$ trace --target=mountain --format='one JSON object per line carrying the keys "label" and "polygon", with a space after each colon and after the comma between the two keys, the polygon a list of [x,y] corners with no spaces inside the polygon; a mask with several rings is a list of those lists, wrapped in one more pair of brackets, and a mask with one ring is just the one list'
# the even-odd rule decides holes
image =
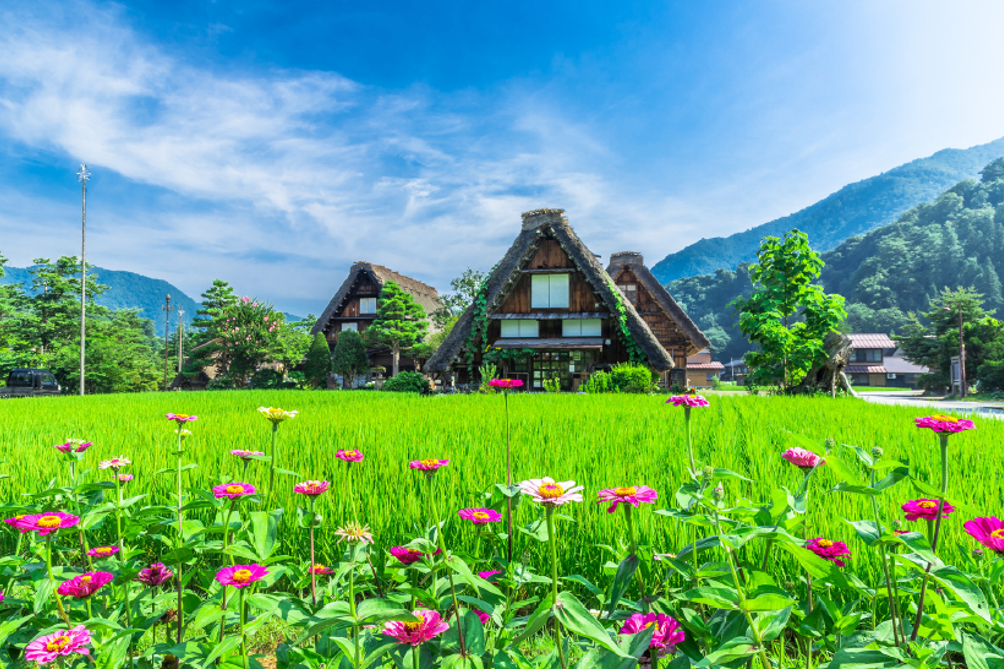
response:
{"label": "mountain", "polygon": [[[1000,278],[1004,273],[1004,159],[995,160],[982,170],[980,181],[963,180],[932,200],[909,209],[894,222],[860,235],[853,236],[821,255],[825,263],[820,279],[825,291],[845,296],[848,315],[844,330],[850,332],[902,332],[910,313],[927,310],[929,301],[944,288],[971,287],[984,295],[984,308],[998,317],[1004,316],[1004,289]],[[738,330],[729,302],[739,295],[750,295],[749,263],[743,263],[735,270],[720,269],[713,274],[678,279],[666,285],[670,292],[708,336],[720,359],[738,358],[750,347]],[[810,244],[818,247],[810,233]]]}
{"label": "mountain", "polygon": [[740,263],[754,260],[760,239],[766,236],[778,236],[794,228],[807,232],[816,251],[828,251],[849,237],[866,232],[893,221],[905,211],[923,202],[931,200],[960,180],[976,178],[983,166],[1004,155],[1004,137],[992,142],[967,149],[945,149],[925,158],[912,161],[881,174],[846,186],[822,200],[798,212],[726,237],[703,239],[661,260],[652,267],[653,274],[663,283],[686,277],[711,273],[721,268],[736,268]]}
{"label": "mountain", "polygon": [[[113,309],[140,309],[140,315],[154,321],[158,333],[163,335],[165,322],[163,309],[166,295],[170,293],[173,310],[171,320],[172,331],[178,324],[178,305],[183,307],[185,324],[190,324],[199,305],[179,289],[166,281],[131,272],[94,267],[91,271],[96,276],[99,283],[108,286],[108,290],[97,298],[97,304]],[[8,266],[4,268],[6,276],[0,278],[0,283],[23,283],[29,287],[32,277],[27,268],[17,268]]]}

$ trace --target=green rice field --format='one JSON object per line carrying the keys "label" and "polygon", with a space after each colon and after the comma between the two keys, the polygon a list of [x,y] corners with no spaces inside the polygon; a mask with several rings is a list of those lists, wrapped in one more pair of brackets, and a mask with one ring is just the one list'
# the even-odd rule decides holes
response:
{"label": "green rice field", "polygon": [[[326,518],[319,546],[319,561],[338,559],[332,531],[350,515],[344,495],[349,467],[334,457],[337,448],[359,449],[367,459],[352,469],[360,519],[369,525],[380,549],[406,542],[417,525],[429,517],[424,476],[408,468],[409,459],[446,458],[452,461],[437,477],[439,508],[444,515],[479,504],[492,484],[505,481],[505,426],[503,396],[417,396],[372,392],[245,391],[46,398],[0,402],[0,475],[0,504],[25,504],[24,494],[68,483],[68,466],[52,446],[74,437],[95,442],[82,464],[83,480],[100,481],[109,477],[96,467],[100,460],[121,455],[131,459],[129,494],[151,493],[148,503],[170,503],[173,472],[154,476],[155,471],[175,467],[175,425],[163,417],[167,411],[199,415],[185,444],[185,462],[198,465],[187,472],[187,485],[204,488],[242,478],[242,461],[228,454],[231,449],[268,451],[270,425],[256,410],[262,405],[300,411],[296,418],[280,425],[277,466],[296,472],[300,477],[276,476],[281,489],[276,505],[286,507],[283,536],[290,555],[302,554],[308,537],[297,526],[293,485],[303,479],[330,479],[334,492],[319,499],[318,509]],[[684,480],[687,459],[683,411],[657,396],[516,394],[509,398],[515,480],[548,476],[585,485],[585,502],[562,507],[575,521],[562,524],[562,569],[567,573],[595,574],[610,557],[596,545],[616,543],[624,534],[622,514],[611,514],[593,501],[599,488],[645,484],[661,493],[656,509],[675,505],[673,493]],[[697,461],[742,473],[754,481],[725,480],[727,500],[765,501],[778,484],[795,490],[802,474],[779,457],[784,449],[797,445],[786,431],[796,432],[820,443],[827,438],[868,448],[881,445],[887,456],[909,464],[912,474],[937,485],[940,469],[936,435],[913,427],[913,418],[928,414],[915,408],[871,405],[856,399],[794,398],[715,395],[709,408],[692,410]],[[1004,421],[974,417],[978,429],[951,437],[949,498],[972,506],[954,513],[942,527],[945,548],[974,547],[961,526],[972,514],[1001,515],[1004,497],[999,473],[1004,469]],[[812,524],[818,535],[846,541],[854,552],[851,565],[870,573],[873,558],[842,519],[871,518],[870,503],[861,495],[823,493],[836,482],[831,471],[820,471],[813,480]],[[676,553],[692,537],[671,519],[653,514],[650,507],[640,510],[642,537],[659,552]],[[879,499],[894,514],[902,502],[922,496],[905,480]],[[456,524],[449,530],[452,544],[475,555],[480,549],[472,529]],[[268,479],[268,463],[252,462],[245,481],[264,489]],[[534,521],[539,510],[525,503],[519,509],[520,525]],[[0,533],[1,549],[13,549],[14,533]],[[851,450],[837,447],[844,462],[857,463]],[[543,567],[545,555],[533,555],[531,560]]]}

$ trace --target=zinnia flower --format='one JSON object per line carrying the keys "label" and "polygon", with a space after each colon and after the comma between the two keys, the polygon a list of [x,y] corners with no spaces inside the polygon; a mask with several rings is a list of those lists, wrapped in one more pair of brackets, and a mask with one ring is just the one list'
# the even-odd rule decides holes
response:
{"label": "zinnia flower", "polygon": [[72,597],[80,599],[89,597],[102,587],[114,579],[114,575],[108,572],[99,571],[97,572],[89,572],[79,575],[68,581],[62,583],[58,586],[57,591],[59,595]]}
{"label": "zinnia flower", "polygon": [[131,460],[120,455],[118,458],[114,458],[100,462],[99,465],[99,469],[105,470],[106,469],[111,469],[117,471],[122,468],[131,464]]}
{"label": "zinnia flower", "polygon": [[22,516],[15,525],[22,533],[26,532],[35,531],[39,532],[39,536],[45,536],[59,530],[77,525],[80,521],[79,517],[61,512],[48,512],[40,514]]}
{"label": "zinnia flower", "polygon": [[540,479],[532,479],[522,482],[519,487],[522,493],[531,496],[535,502],[553,506],[558,506],[572,501],[581,502],[583,498],[581,492],[585,486],[575,486],[575,481],[567,481],[559,483],[548,477]]}
{"label": "zinnia flower", "polygon": [[845,562],[838,558],[845,556],[850,556],[851,554],[847,546],[844,542],[834,541],[823,538],[814,538],[807,541],[806,548],[820,557],[833,562],[840,567],[845,567]]}
{"label": "zinnia flower", "polygon": [[408,644],[415,647],[434,638],[449,629],[449,625],[442,620],[438,612],[425,609],[412,610],[412,615],[416,617],[418,621],[388,621],[381,633],[395,638],[402,644]]}
{"label": "zinnia flower", "polygon": [[335,535],[339,537],[338,542],[346,541],[350,543],[357,542],[361,542],[365,544],[370,544],[374,543],[374,539],[369,527],[361,524],[356,521],[349,521],[345,526],[336,529]]}
{"label": "zinnia flower", "polygon": [[152,587],[158,586],[169,580],[173,577],[173,571],[161,563],[153,563],[148,567],[141,570],[137,577],[138,581]]}
{"label": "zinnia flower", "polygon": [[[402,546],[395,546],[390,549],[390,553],[402,563],[406,565],[410,565],[424,558],[425,554],[420,551]],[[441,553],[441,549],[437,549],[434,555],[437,555]]]}
{"label": "zinnia flower", "polygon": [[197,420],[197,416],[193,415],[181,414],[168,413],[165,417],[169,420],[174,421],[178,423],[179,427],[185,423]]}
{"label": "zinnia flower", "polygon": [[967,533],[979,542],[999,555],[1004,555],[1004,522],[996,517],[981,517],[965,522],[963,527]]}
{"label": "zinnia flower", "polygon": [[618,504],[623,503],[630,504],[637,508],[643,503],[654,503],[658,497],[657,491],[647,486],[642,485],[640,486],[622,487],[611,489],[602,489],[597,493],[600,498],[597,503],[613,502],[608,509],[608,513],[613,513],[616,509]]}
{"label": "zinnia flower", "polygon": [[476,525],[486,524],[492,522],[499,522],[502,518],[501,514],[493,510],[481,508],[473,508],[458,510],[458,515],[462,518],[470,521]]}
{"label": "zinnia flower", "polygon": [[517,388],[523,386],[523,382],[518,379],[493,379],[489,381],[489,385],[492,387],[507,389]]}
{"label": "zinnia flower", "polygon": [[649,649],[655,648],[660,656],[676,652],[676,645],[685,641],[685,633],[675,618],[664,614],[650,613],[646,614],[636,613],[628,618],[620,630],[619,634],[636,634],[650,627],[655,627],[654,632],[650,642]]}
{"label": "zinnia flower", "polygon": [[345,450],[341,449],[336,452],[336,457],[347,462],[362,462],[364,459],[364,455],[358,450]]}
{"label": "zinnia flower", "polygon": [[236,482],[234,483],[223,484],[212,487],[212,492],[216,498],[223,498],[236,499],[245,496],[254,494],[257,490],[253,485],[245,483]]}
{"label": "zinnia flower", "polygon": [[410,461],[410,468],[429,472],[434,471],[441,467],[445,466],[450,462],[449,460],[435,459],[426,459],[422,460]]}
{"label": "zinnia flower", "polygon": [[247,461],[251,459],[251,456],[262,456],[266,455],[262,452],[257,451],[237,450],[231,450],[230,454],[238,457],[243,460]]}
{"label": "zinnia flower", "polygon": [[56,445],[53,447],[65,454],[77,453],[81,453],[87,450],[91,446],[93,445],[92,442],[85,442],[82,440],[72,439],[63,444]]}
{"label": "zinnia flower", "polygon": [[59,631],[39,638],[29,643],[25,649],[25,659],[40,665],[55,663],[58,658],[76,654],[89,657],[89,650],[85,647],[91,643],[90,632],[82,625],[78,625],[71,630]]}
{"label": "zinnia flower", "polygon": [[327,481],[320,481],[312,480],[299,483],[294,488],[294,492],[311,496],[317,496],[329,490],[331,484]]}
{"label": "zinnia flower", "polygon": [[[919,519],[932,520],[936,519],[938,515],[938,501],[927,499],[911,500],[901,506],[906,515],[906,520],[911,521],[915,521]],[[953,506],[945,502],[942,507],[942,517],[946,517],[955,510]]]}
{"label": "zinnia flower", "polygon": [[916,427],[930,429],[937,433],[956,433],[976,428],[972,421],[951,416],[945,415],[935,415],[929,417],[915,418]]}
{"label": "zinnia flower", "polygon": [[218,582],[225,586],[229,585],[238,588],[244,588],[256,582],[269,573],[263,566],[255,564],[253,565],[237,565],[221,568],[215,577]]}
{"label": "zinnia flower", "polygon": [[315,564],[309,569],[309,573],[317,575],[326,575],[334,573],[334,571],[326,566],[322,564]]}
{"label": "zinnia flower", "polygon": [[279,408],[267,407],[269,408],[259,407],[259,411],[264,417],[275,425],[279,424],[287,419],[293,419],[298,413],[298,411],[289,411]]}
{"label": "zinnia flower", "polygon": [[708,400],[702,396],[694,394],[687,394],[683,395],[670,397],[665,403],[671,403],[676,407],[682,406],[689,407],[705,407],[709,406]]}
{"label": "zinnia flower", "polygon": [[117,480],[121,483],[125,483],[132,480],[135,477],[131,474],[117,474]]}
{"label": "zinnia flower", "polygon": [[825,461],[815,454],[805,449],[798,447],[793,447],[782,453],[782,457],[792,464],[803,470],[810,470],[818,466],[822,465]]}
{"label": "zinnia flower", "polygon": [[495,575],[503,573],[501,570],[491,570],[487,571],[479,572],[478,571],[477,576],[485,580],[492,581]]}
{"label": "zinnia flower", "polygon": [[120,550],[118,546],[104,546],[92,548],[86,554],[93,557],[108,557],[116,554]]}
{"label": "zinnia flower", "polygon": [[483,626],[487,624],[487,623],[491,618],[490,614],[477,609],[473,609],[474,612]]}

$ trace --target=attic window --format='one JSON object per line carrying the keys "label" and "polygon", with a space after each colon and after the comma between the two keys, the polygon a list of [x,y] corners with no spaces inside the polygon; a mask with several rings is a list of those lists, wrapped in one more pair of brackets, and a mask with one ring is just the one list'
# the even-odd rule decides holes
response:
{"label": "attic window", "polygon": [[373,297],[364,297],[360,299],[360,314],[375,314],[377,310],[376,304],[377,298]]}
{"label": "attic window", "polygon": [[536,308],[553,309],[562,308],[567,309],[569,305],[569,274],[563,273],[559,274],[532,274],[531,307]]}
{"label": "attic window", "polygon": [[628,301],[632,304],[637,304],[637,284],[619,284],[618,287]]}

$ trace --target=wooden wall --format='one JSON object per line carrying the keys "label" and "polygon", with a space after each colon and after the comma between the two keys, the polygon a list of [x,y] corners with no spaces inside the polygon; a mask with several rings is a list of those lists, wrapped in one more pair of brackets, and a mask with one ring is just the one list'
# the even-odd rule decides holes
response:
{"label": "wooden wall", "polygon": [[666,351],[672,355],[674,360],[674,367],[685,367],[688,352],[695,347],[691,340],[679,327],[676,323],[661,307],[644,286],[630,270],[624,270],[617,277],[616,281],[617,285],[634,283],[637,287],[637,301],[635,305],[635,309],[647,324]]}
{"label": "wooden wall", "polygon": [[606,311],[605,307],[596,295],[582,273],[576,270],[572,261],[561,248],[557,241],[549,239],[542,242],[536,253],[527,265],[526,269],[570,269],[569,290],[569,309],[531,309],[532,273],[523,273],[495,313],[504,314],[525,314],[533,312],[587,312]]}

